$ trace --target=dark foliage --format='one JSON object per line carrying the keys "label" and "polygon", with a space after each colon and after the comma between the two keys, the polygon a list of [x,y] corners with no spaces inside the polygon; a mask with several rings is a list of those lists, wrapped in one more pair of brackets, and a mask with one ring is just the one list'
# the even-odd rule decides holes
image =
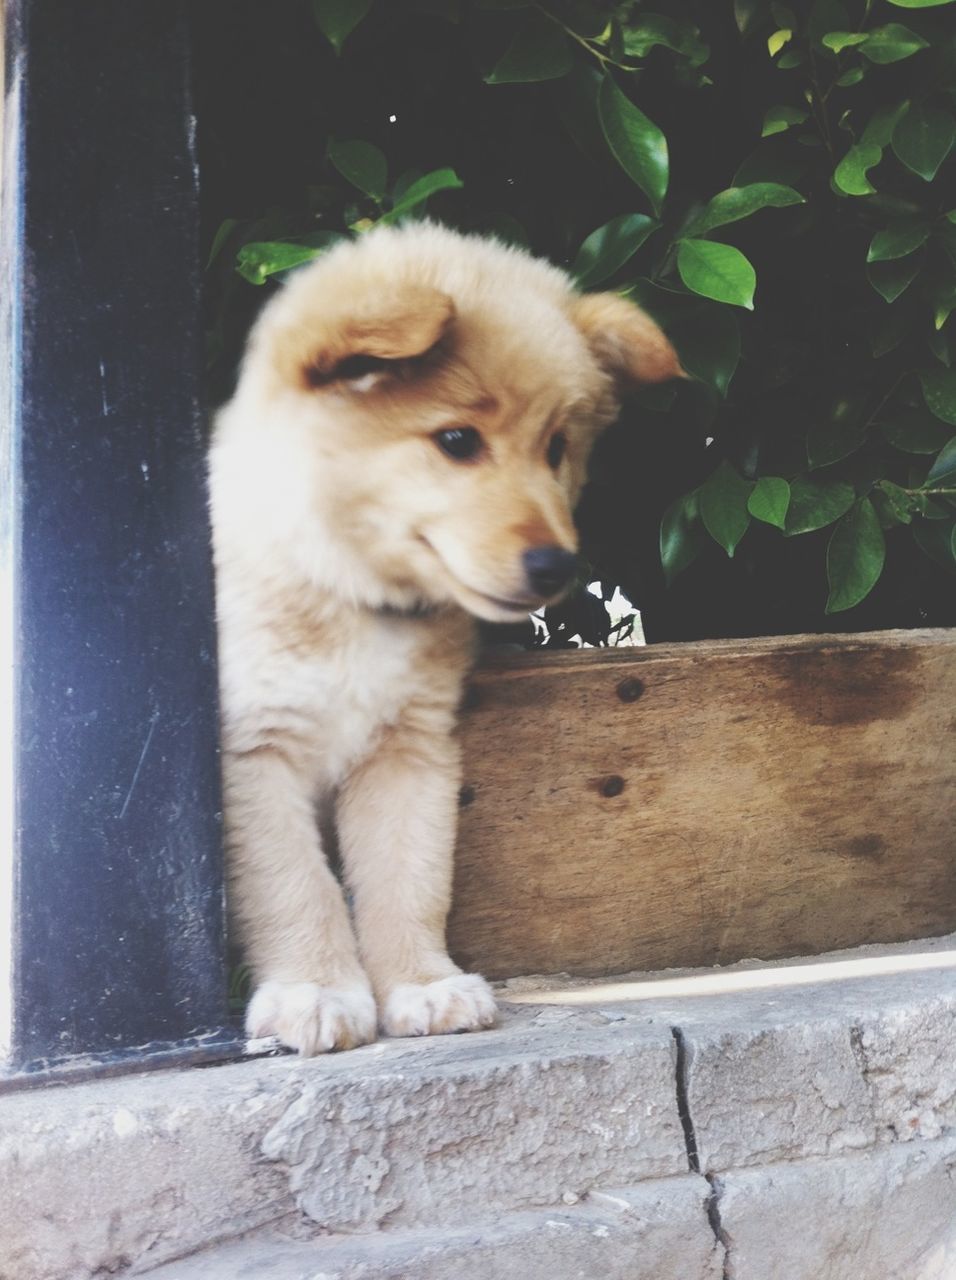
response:
{"label": "dark foliage", "polygon": [[[521,242],[571,269],[583,287],[628,291],[665,325],[694,381],[638,396],[598,449],[579,515],[587,555],[607,597],[618,584],[641,610],[649,640],[956,623],[956,329],[949,310],[956,305],[956,4],[951,0],[823,0],[789,5],[760,0],[665,0],[609,5],[593,0],[286,0],[206,0],[199,18],[200,119],[210,265],[209,323],[212,396],[226,395],[242,336],[273,277],[382,219],[428,216]],[[581,595],[552,613],[554,643],[575,632],[593,643],[609,642],[607,612],[594,596]]]}

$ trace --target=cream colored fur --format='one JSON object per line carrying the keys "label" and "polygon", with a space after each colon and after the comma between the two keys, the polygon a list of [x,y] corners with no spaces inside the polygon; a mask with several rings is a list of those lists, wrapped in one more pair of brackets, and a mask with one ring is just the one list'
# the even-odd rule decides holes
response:
{"label": "cream colored fur", "polygon": [[[520,561],[528,547],[577,545],[571,515],[593,439],[616,414],[618,392],[626,383],[674,377],[680,369],[663,335],[638,309],[614,295],[577,296],[563,273],[516,250],[428,225],[375,231],[299,271],[265,308],[251,336],[234,399],[218,414],[209,462],[218,605],[228,887],[232,919],[257,983],[246,1021],[251,1036],[273,1034],[306,1055],[356,1045],[376,1037],[466,1030],[492,1025],[496,1006],[483,978],[462,974],[444,949],[461,766],[453,728],[462,682],[472,657],[472,615],[494,620],[518,619],[534,606]],[[322,852],[316,814],[333,805],[351,912]],[[467,425],[479,430],[486,447],[476,461],[455,461],[440,451],[434,433]],[[548,445],[558,430],[567,437],[566,454],[555,471],[547,462]],[[391,362],[351,376],[343,361],[358,354]]]}

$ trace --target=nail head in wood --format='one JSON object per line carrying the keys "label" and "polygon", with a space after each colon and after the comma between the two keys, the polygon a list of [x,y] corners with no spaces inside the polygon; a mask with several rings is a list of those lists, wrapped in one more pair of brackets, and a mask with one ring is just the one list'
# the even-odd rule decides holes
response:
{"label": "nail head in wood", "polygon": [[645,689],[644,683],[638,679],[631,676],[620,681],[617,686],[617,695],[620,700],[626,703],[635,702],[641,697]]}

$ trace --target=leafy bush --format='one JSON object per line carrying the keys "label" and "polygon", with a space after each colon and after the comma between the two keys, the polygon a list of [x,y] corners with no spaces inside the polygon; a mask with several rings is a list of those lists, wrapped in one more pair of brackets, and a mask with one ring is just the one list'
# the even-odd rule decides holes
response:
{"label": "leafy bush", "polygon": [[[583,288],[618,289],[639,301],[669,331],[692,381],[641,393],[599,448],[580,512],[585,549],[606,599],[618,584],[642,610],[649,639],[956,622],[956,199],[956,0],[832,0],[787,4],[758,0],[651,0],[610,5],[593,0],[308,0],[231,1],[207,13],[201,44],[206,90],[201,104],[210,227],[210,338],[214,387],[222,395],[260,289],[337,238],[405,217],[429,216],[522,243],[568,267]],[[610,624],[600,600],[583,595],[551,612],[552,633],[606,642]]]}

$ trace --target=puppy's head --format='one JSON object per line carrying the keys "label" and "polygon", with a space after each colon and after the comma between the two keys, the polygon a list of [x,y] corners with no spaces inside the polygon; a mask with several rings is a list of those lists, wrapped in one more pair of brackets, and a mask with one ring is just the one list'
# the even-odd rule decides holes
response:
{"label": "puppy's head", "polygon": [[616,295],[578,295],[562,272],[511,248],[429,226],[377,231],[336,250],[301,273],[267,307],[251,341],[237,397],[257,418],[263,441],[285,435],[280,453],[309,480],[291,486],[309,508],[296,536],[315,543],[298,551],[314,558],[316,578],[379,603],[456,602],[480,618],[510,621],[561,595],[575,577],[577,542],[572,515],[595,437],[617,414],[621,394],[631,387],[681,375],[677,358],[660,329],[637,307]]}

